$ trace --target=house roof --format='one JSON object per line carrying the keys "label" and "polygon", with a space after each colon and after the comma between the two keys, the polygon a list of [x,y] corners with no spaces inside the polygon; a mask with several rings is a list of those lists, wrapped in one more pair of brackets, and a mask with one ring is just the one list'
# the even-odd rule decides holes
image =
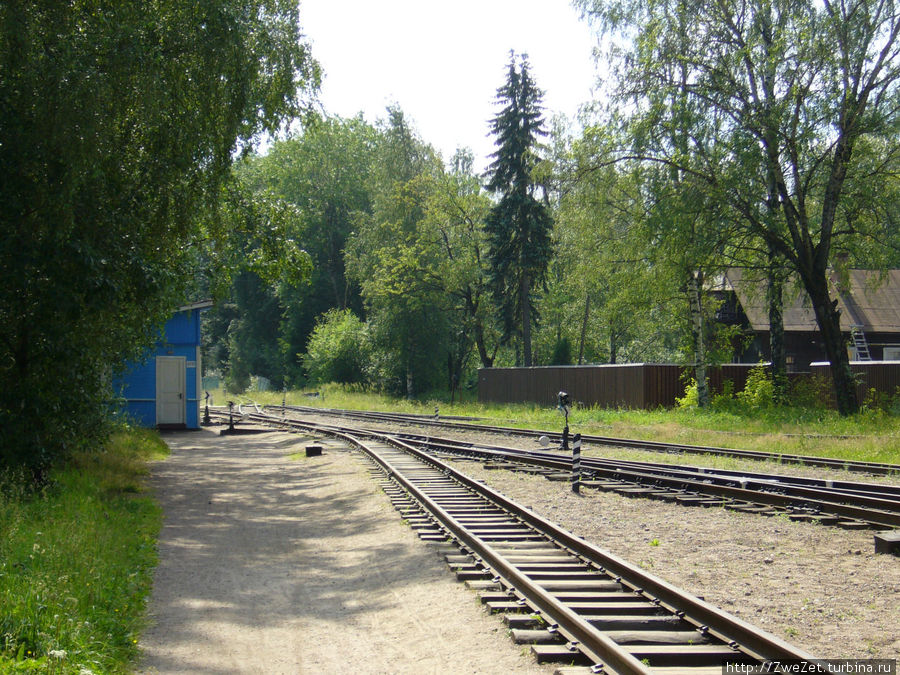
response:
{"label": "house roof", "polygon": [[[865,332],[900,333],[900,270],[890,270],[884,273],[866,270],[848,270],[848,287],[840,291],[835,278],[830,279],[832,298],[837,298],[842,330],[849,332],[851,325],[861,325]],[[753,330],[758,331],[769,331],[768,311],[765,296],[766,280],[744,270],[730,269],[725,274],[726,284],[735,292]],[[785,331],[798,332],[814,332],[818,330],[810,299],[798,280],[794,277],[786,281],[783,297],[783,318]]]}

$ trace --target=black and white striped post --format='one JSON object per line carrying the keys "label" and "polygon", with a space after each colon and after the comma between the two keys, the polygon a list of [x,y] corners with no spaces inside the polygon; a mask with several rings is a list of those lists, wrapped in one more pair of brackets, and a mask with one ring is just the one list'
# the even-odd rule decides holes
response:
{"label": "black and white striped post", "polygon": [[573,440],[572,451],[573,449],[572,464],[571,485],[573,493],[580,494],[581,471],[580,467],[581,451],[581,434],[575,434]]}

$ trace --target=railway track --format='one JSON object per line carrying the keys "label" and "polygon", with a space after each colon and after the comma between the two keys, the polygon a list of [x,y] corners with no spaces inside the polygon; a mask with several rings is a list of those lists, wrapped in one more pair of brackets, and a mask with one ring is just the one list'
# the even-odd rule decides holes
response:
{"label": "railway track", "polygon": [[[774,474],[590,457],[581,457],[580,483],[590,488],[613,491],[626,496],[670,501],[686,506],[722,507],[731,510],[764,515],[786,514],[791,520],[804,520],[847,529],[891,530],[900,527],[900,486]],[[413,432],[400,432],[392,435],[425,451],[441,455],[487,462],[493,467],[544,473],[550,479],[571,480],[572,456],[558,452],[534,451],[483,444]],[[270,419],[287,420],[286,414],[297,412],[290,408],[273,407],[281,414]]]}
{"label": "railway track", "polygon": [[472,480],[437,457],[393,435],[367,430],[350,430],[253,412],[244,417],[251,421],[290,427],[305,432],[332,436],[362,451],[372,462],[384,488],[398,510],[422,538],[447,548],[446,559],[459,578],[478,590],[491,611],[503,613],[516,642],[529,643],[538,660],[570,664],[558,672],[655,673],[662,675],[708,675],[721,673],[724,664],[761,664],[767,661],[791,659],[814,662],[813,656],[679,589],[604,550],[564,530],[477,481]]}
{"label": "railway track", "polygon": [[[900,474],[900,465],[876,462],[854,461],[786,453],[777,453],[685,444],[679,444],[591,435],[581,435],[584,444],[621,447],[661,453],[709,455],[818,467],[877,475]],[[560,440],[561,433],[553,431],[525,429],[474,423],[477,418],[444,418],[410,414],[323,408],[306,406],[284,406],[285,410],[305,414],[328,415],[377,422],[431,426],[508,435],[512,434],[537,438],[544,435],[556,443]],[[281,410],[283,406],[265,406],[275,410]]]}
{"label": "railway track", "polygon": [[[615,491],[626,496],[651,498],[693,506],[720,506],[735,510],[765,514],[787,512],[792,520],[814,520],[820,523],[853,529],[889,529],[900,527],[900,486],[800,477],[787,475],[725,470],[689,466],[581,457],[579,482],[587,487]],[[396,436],[429,452],[487,462],[498,468],[527,469],[569,481],[572,470],[572,457],[556,452],[538,452],[495,446],[474,445],[470,442],[408,433]]]}

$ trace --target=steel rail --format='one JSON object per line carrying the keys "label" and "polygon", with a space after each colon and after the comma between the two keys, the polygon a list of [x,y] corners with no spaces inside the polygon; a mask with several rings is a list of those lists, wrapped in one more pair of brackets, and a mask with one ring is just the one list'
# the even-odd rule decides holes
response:
{"label": "steel rail", "polygon": [[[753,480],[777,488],[783,486],[791,486],[826,489],[835,494],[857,495],[888,499],[900,500],[900,485],[855,482],[838,480],[715,468],[596,457],[582,457],[582,464],[601,466],[626,467],[648,469],[696,478],[700,480],[731,480],[736,484]],[[566,455],[555,452],[531,450],[484,444],[463,440],[404,432],[395,435],[403,439],[438,443],[448,448],[457,447],[461,450],[474,449],[485,449],[516,453],[537,458],[558,459],[565,459]]]}
{"label": "steel rail", "polygon": [[[756,474],[745,479],[737,472],[730,476],[717,476],[717,470],[620,460],[607,460],[596,458],[582,458],[582,467],[586,474],[662,490],[689,493],[782,509],[815,517],[831,517],[866,523],[875,528],[900,528],[900,508],[896,488],[886,487],[887,495],[851,494],[845,487],[849,485],[859,485],[844,481],[836,481],[845,488],[833,486],[834,481],[823,480],[818,486],[806,486],[796,483],[792,477],[784,477],[773,474]],[[394,434],[399,437],[415,439],[440,451],[482,455],[505,461],[516,461],[559,471],[571,472],[571,459],[561,455],[494,446],[476,446],[468,442],[416,434]]]}
{"label": "steel rail", "polygon": [[604,663],[617,673],[650,673],[646,666],[534,580],[530,579],[502,554],[445,509],[401,469],[371,446],[372,440],[392,446],[484,499],[511,514],[514,518],[541,533],[555,546],[560,546],[595,567],[599,573],[614,575],[635,594],[683,618],[735,650],[736,655],[743,653],[755,660],[795,659],[816,662],[810,654],[681,590],[603,549],[563,529],[489,487],[463,474],[434,456],[390,435],[369,430],[345,431],[337,427],[255,414],[248,416],[253,420],[283,425],[338,437],[368,453],[394,482],[398,483],[450,533],[546,618],[556,624],[560,633],[595,662]]}
{"label": "steel rail", "polygon": [[[877,462],[870,462],[793,454],[674,443],[583,434],[582,439],[584,443],[608,446],[623,447],[653,452],[726,456],[761,461],[770,461],[787,464],[796,464],[881,475],[895,473],[900,475],[900,465]],[[411,417],[404,413],[390,413],[322,408],[307,406],[283,406],[287,409],[310,414],[334,415],[346,417],[391,422],[454,428],[476,431],[519,435],[535,437],[546,436],[554,441],[560,439],[561,432],[446,421],[424,417]],[[265,406],[275,408],[282,406]]]}
{"label": "steel rail", "polygon": [[[595,663],[602,663],[616,673],[649,675],[652,671],[633,656],[620,648],[615,642],[525,575],[490,545],[467,528],[375,450],[358,440],[356,444],[370,454],[383,468],[390,477],[399,484],[445,527],[450,534],[466,546],[494,571],[505,583],[507,587],[514,589],[545,617],[557,625],[559,632]],[[415,456],[458,480],[459,473],[432,459],[423,459],[422,454],[407,445],[404,450]],[[406,444],[396,441],[401,448]]]}
{"label": "steel rail", "polygon": [[[715,484],[737,488],[753,487],[756,491],[783,494],[796,497],[842,503],[851,500],[855,505],[890,511],[900,510],[900,486],[788,475],[670,464],[610,458],[588,457],[581,460],[586,469],[622,471],[632,471],[642,475],[648,474],[659,475],[669,479],[685,479],[694,484]],[[464,452],[472,452],[482,449],[523,457],[552,461],[570,461],[565,455],[545,451],[527,450],[496,445],[476,444],[469,441],[416,433],[392,432],[397,437],[439,446],[441,450],[450,450],[455,447]],[[888,526],[897,526],[893,521],[879,523]],[[566,470],[570,469],[554,464],[547,466]]]}
{"label": "steel rail", "polygon": [[[690,492],[785,509],[798,509],[860,521],[888,528],[900,527],[900,501],[849,493],[755,480],[739,480],[732,477],[716,483],[714,474],[692,475],[680,475],[678,471],[661,472],[639,467],[631,467],[619,462],[582,458],[581,464],[584,473],[597,477],[628,481],[643,486]],[[571,458],[559,456],[548,456],[514,449],[458,448],[433,439],[421,443],[436,450],[480,456],[502,461],[519,462],[537,467],[567,472],[571,470]],[[836,500],[842,497],[857,502],[848,504]],[[738,482],[737,486],[727,482]]]}

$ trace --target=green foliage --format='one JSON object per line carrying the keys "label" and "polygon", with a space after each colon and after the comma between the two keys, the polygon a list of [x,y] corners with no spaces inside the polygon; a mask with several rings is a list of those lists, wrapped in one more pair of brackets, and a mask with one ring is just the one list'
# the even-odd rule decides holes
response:
{"label": "green foliage", "polygon": [[320,317],[310,337],[306,352],[302,357],[303,364],[312,383],[366,384],[367,372],[371,365],[371,350],[367,327],[349,310],[332,309]]}
{"label": "green foliage", "polygon": [[144,622],[144,609],[157,559],[155,543],[161,523],[161,511],[152,498],[142,492],[147,460],[162,457],[169,451],[154,432],[132,430],[115,433],[102,453],[77,454],[67,467],[53,471],[50,481],[38,492],[29,492],[20,476],[8,471],[0,479],[0,622],[0,672],[35,670],[41,672],[78,673],[84,668],[96,673],[124,672],[138,653],[136,643]]}
{"label": "green foliage", "polygon": [[690,205],[699,196],[709,205],[697,214],[705,219],[713,208],[721,213],[715,219],[734,229],[720,248],[706,238],[707,250],[720,259],[726,254],[781,261],[801,279],[814,307],[824,349],[831,362],[835,402],[844,415],[857,410],[856,394],[832,293],[832,273],[852,262],[882,267],[896,262],[898,249],[894,193],[900,153],[894,140],[900,121],[895,99],[900,76],[897,2],[862,1],[854,4],[748,2],[737,11],[731,4],[693,0],[578,0],[577,5],[610,37],[608,44],[626,46],[610,56],[618,63],[611,114],[623,133],[618,159],[638,162],[645,171],[670,179],[677,198]]}
{"label": "green foliage", "polygon": [[376,386],[409,396],[438,386],[447,359],[450,315],[447,310],[451,302],[436,272],[441,251],[437,242],[424,235],[429,204],[443,170],[433,150],[419,139],[400,109],[388,108],[388,118],[381,126],[372,178],[373,208],[371,214],[360,214],[354,234],[348,240],[344,256],[348,273],[361,287],[373,348],[373,376]]}
{"label": "green foliage", "polygon": [[557,341],[550,361],[550,365],[572,365],[572,348],[571,343],[568,337],[564,336]]}
{"label": "green foliage", "polygon": [[344,247],[357,218],[372,209],[369,179],[377,131],[360,118],[347,119],[324,117],[310,119],[301,131],[274,142],[267,154],[247,156],[237,167],[241,186],[240,201],[251,204],[244,212],[257,227],[233,228],[230,235],[235,251],[245,251],[252,262],[254,252],[267,251],[265,244],[297,250],[297,242],[303,242],[303,257],[292,262],[281,254],[274,265],[271,256],[263,256],[262,265],[253,266],[252,280],[245,274],[232,274],[227,302],[220,302],[208,315],[203,344],[208,364],[232,376],[234,391],[242,391],[251,374],[265,376],[279,389],[287,383],[303,383],[305,375],[298,355],[305,349],[317,317],[332,308],[362,310],[358,285],[347,278],[344,267]]}
{"label": "green foliage", "polygon": [[676,397],[676,404],[679,409],[697,408],[699,405],[699,399],[698,388],[696,380],[692,378],[685,389],[685,393],[683,397]]}
{"label": "green foliage", "polygon": [[823,407],[832,395],[830,383],[820,375],[808,376],[797,379],[790,385],[788,399],[794,407],[809,409],[819,408]]}
{"label": "green foliage", "polygon": [[764,410],[770,408],[774,405],[774,387],[769,368],[765,363],[750,369],[744,389],[736,395],[737,400],[750,410]]}
{"label": "green foliage", "polygon": [[714,393],[711,400],[711,409],[723,412],[731,410],[735,401],[734,394],[734,383],[730,380],[726,379],[723,383],[721,392]]}
{"label": "green foliage", "polygon": [[532,366],[531,328],[534,289],[543,284],[552,255],[551,238],[552,216],[546,204],[539,199],[540,190],[534,178],[539,138],[545,135],[541,107],[542,92],[537,88],[530,74],[526,56],[522,56],[517,68],[515,55],[511,53],[506,82],[497,91],[497,102],[504,107],[491,122],[491,132],[496,136],[494,159],[489,167],[487,189],[500,197],[486,217],[485,226],[488,242],[489,275],[495,303],[502,317],[505,340],[516,334],[521,335],[525,366]]}
{"label": "green foliage", "polygon": [[14,2],[0,4],[0,237],[0,466],[28,465],[38,480],[52,461],[94,443],[105,434],[106,402],[110,400],[109,374],[152,342],[164,320],[185,298],[196,266],[225,256],[227,209],[219,209],[235,152],[261,131],[274,132],[285,118],[302,110],[299,96],[308,96],[318,84],[318,69],[300,35],[297,4],[286,0],[146,3]]}
{"label": "green foliage", "polygon": [[870,416],[889,415],[900,415],[900,386],[898,386],[892,394],[885,392],[880,392],[874,388],[870,388],[867,392],[861,408],[862,413]]}
{"label": "green foliage", "polygon": [[677,296],[684,279],[674,278],[670,264],[655,264],[647,244],[640,173],[622,164],[599,165],[613,140],[608,128],[590,125],[579,138],[567,142],[557,130],[555,138],[556,179],[561,186],[554,233],[555,257],[548,292],[540,299],[544,343],[555,339],[557,330],[568,336],[585,362],[666,362],[678,359],[677,346],[686,329],[682,300]]}

